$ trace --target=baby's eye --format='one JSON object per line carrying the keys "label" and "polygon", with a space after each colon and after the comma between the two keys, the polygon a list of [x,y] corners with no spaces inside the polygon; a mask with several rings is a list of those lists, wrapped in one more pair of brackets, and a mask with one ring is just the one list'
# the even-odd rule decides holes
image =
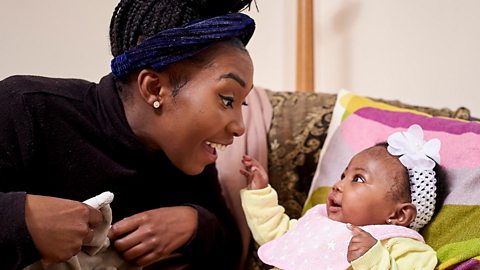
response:
{"label": "baby's eye", "polygon": [[230,96],[219,95],[221,99],[224,106],[231,108],[233,108],[234,97]]}
{"label": "baby's eye", "polygon": [[363,183],[365,182],[363,178],[360,176],[355,176],[352,182]]}

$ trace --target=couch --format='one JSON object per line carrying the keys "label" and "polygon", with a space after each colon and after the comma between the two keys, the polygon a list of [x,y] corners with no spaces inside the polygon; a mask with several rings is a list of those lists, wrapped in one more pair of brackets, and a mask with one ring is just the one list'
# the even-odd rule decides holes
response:
{"label": "couch", "polygon": [[[292,218],[299,218],[302,214],[318,164],[321,151],[326,139],[337,98],[337,94],[315,92],[311,93],[291,91],[274,91],[262,88],[257,88],[253,91],[261,95],[268,100],[267,109],[262,109],[255,117],[272,117],[266,120],[268,124],[265,131],[265,138],[257,131],[255,136],[246,136],[240,150],[234,155],[228,152],[229,163],[234,158],[239,158],[243,154],[249,154],[266,161],[271,184],[278,192],[279,203],[285,208],[285,212]],[[256,254],[257,246],[245,230],[246,225],[239,207],[237,191],[245,185],[245,180],[234,180],[238,182],[233,189],[231,179],[226,193],[238,221],[244,229],[243,233],[245,249],[242,268],[255,270],[272,268],[261,263]],[[406,104],[398,100],[371,99],[377,102],[381,102],[402,108],[413,110],[431,115],[470,121],[477,120],[472,117],[468,108],[462,107],[456,109],[444,108],[436,108]],[[266,148],[258,147],[253,153],[248,150],[252,145],[266,143]],[[220,177],[226,167],[219,166]],[[220,156],[220,163],[225,159]],[[223,179],[223,186],[228,180]],[[247,122],[247,131],[250,126]]]}

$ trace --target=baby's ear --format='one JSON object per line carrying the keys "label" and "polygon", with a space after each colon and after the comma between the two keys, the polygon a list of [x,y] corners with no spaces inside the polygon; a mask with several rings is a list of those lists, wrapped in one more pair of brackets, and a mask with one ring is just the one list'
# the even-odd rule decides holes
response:
{"label": "baby's ear", "polygon": [[397,206],[397,210],[394,215],[394,216],[390,217],[391,223],[392,224],[400,226],[404,226],[407,227],[412,223],[416,216],[416,207],[411,203],[402,203]]}

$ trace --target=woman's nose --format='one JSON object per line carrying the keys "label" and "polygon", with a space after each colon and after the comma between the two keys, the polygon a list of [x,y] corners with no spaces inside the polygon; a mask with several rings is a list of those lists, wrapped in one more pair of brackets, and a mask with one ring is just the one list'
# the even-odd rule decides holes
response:
{"label": "woman's nose", "polygon": [[236,113],[234,117],[230,122],[227,127],[228,132],[230,132],[234,136],[238,137],[244,134],[245,130],[245,123],[244,125],[243,117],[241,111],[238,113]]}

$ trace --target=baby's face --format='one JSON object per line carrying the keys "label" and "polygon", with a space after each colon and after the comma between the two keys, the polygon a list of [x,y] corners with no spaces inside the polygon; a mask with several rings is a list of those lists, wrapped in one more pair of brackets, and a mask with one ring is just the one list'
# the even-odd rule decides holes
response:
{"label": "baby's face", "polygon": [[342,175],[340,180],[335,184],[329,194],[327,202],[327,212],[329,218],[336,221],[358,225],[386,224],[389,218],[395,211],[400,203],[399,194],[392,194],[392,185],[400,185],[400,181],[409,181],[404,176],[406,170],[397,158],[390,155],[384,147],[378,146],[364,150],[353,157]]}

